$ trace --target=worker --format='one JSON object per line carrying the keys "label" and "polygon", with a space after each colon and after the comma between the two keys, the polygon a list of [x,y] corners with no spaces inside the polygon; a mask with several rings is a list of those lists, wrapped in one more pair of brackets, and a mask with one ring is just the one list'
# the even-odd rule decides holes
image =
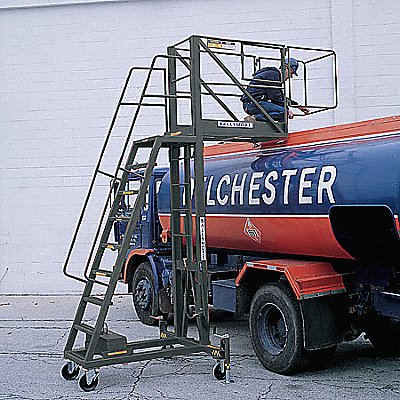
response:
{"label": "worker", "polygon": [[[274,121],[280,122],[284,121],[284,94],[281,88],[274,88],[256,87],[257,85],[266,86],[279,86],[282,80],[281,75],[281,71],[275,67],[266,67],[259,70],[254,74],[247,90],[258,102],[263,109],[269,114]],[[245,93],[241,98],[244,110],[249,116],[244,120],[250,122],[256,121],[266,121],[266,118],[251,100]],[[284,80],[286,81],[290,76],[297,75],[299,64],[297,60],[293,58],[289,58],[285,62]],[[305,106],[297,106],[305,115],[310,112]],[[288,109],[288,118],[292,119],[294,115],[292,111]],[[291,104],[297,105],[299,104],[291,99]]]}

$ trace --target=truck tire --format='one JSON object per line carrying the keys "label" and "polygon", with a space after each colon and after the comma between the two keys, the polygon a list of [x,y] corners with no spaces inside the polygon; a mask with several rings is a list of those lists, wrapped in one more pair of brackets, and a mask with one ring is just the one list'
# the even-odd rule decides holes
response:
{"label": "truck tire", "polygon": [[150,262],[142,262],[137,268],[132,279],[132,288],[133,304],[137,315],[140,321],[145,325],[154,326],[158,324],[158,320],[151,317],[158,316],[159,312],[158,301],[158,297],[155,291],[154,277]]}
{"label": "truck tire", "polygon": [[293,293],[289,287],[283,284],[266,284],[257,291],[253,298],[250,311],[250,329],[251,341],[256,354],[264,366],[269,370],[280,374],[289,375],[299,371],[306,366],[307,358],[307,353],[304,348],[303,339],[303,325],[300,307]]}
{"label": "truck tire", "polygon": [[378,353],[385,356],[396,356],[400,355],[400,344],[399,340],[400,334],[400,323],[393,322],[387,318],[376,318],[370,325],[366,331],[366,335]]}

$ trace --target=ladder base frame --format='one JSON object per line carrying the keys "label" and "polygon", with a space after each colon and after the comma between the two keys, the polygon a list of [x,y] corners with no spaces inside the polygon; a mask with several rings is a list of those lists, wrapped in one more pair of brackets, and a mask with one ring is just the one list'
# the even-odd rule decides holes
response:
{"label": "ladder base frame", "polygon": [[221,340],[220,346],[199,344],[199,341],[193,338],[176,336],[174,332],[167,330],[165,321],[160,321],[160,338],[140,341],[129,342],[122,348],[119,351],[105,352],[99,355],[96,351],[96,356],[91,360],[85,360],[86,347],[69,350],[64,350],[64,358],[74,362],[83,368],[89,370],[112,365],[150,360],[161,358],[167,358],[201,353],[205,353],[219,361],[223,361],[230,366],[230,359],[229,336],[223,336]]}

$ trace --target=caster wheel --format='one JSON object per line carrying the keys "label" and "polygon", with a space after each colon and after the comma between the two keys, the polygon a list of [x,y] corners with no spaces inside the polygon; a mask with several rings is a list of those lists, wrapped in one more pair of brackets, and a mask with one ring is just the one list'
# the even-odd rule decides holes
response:
{"label": "caster wheel", "polygon": [[61,371],[61,373],[62,377],[66,380],[73,380],[77,378],[79,374],[80,369],[79,366],[75,366],[74,363],[68,363],[64,365]]}
{"label": "caster wheel", "polygon": [[99,382],[98,376],[97,372],[94,376],[90,383],[88,383],[87,374],[86,372],[85,374],[83,374],[79,380],[79,385],[82,390],[86,392],[89,392],[94,390],[97,386]]}
{"label": "caster wheel", "polygon": [[223,380],[226,378],[226,374],[225,370],[224,373],[221,368],[221,364],[219,362],[215,364],[213,368],[213,373],[214,377],[218,380]]}

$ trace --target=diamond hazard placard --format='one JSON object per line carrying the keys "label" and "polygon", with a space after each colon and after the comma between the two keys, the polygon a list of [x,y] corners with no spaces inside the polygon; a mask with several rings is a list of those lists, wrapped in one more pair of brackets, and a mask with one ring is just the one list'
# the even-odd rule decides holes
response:
{"label": "diamond hazard placard", "polygon": [[258,243],[261,243],[261,232],[248,217],[247,219],[244,226],[244,231],[243,229],[244,234],[251,238],[253,240]]}

